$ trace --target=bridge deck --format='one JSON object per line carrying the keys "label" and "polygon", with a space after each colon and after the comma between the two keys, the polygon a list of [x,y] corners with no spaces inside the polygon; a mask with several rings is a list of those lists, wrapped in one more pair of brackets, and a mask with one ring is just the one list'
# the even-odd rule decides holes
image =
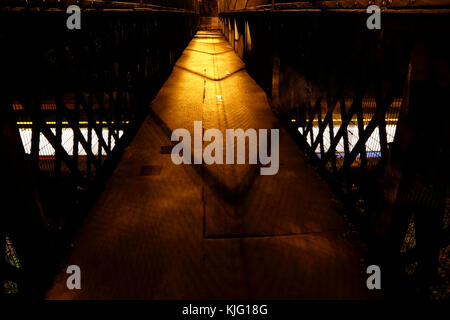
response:
{"label": "bridge deck", "polygon": [[69,291],[66,287],[66,273],[59,274],[47,294],[48,299],[95,299],[146,298],[150,299],[329,298],[364,298],[368,296],[358,250],[343,237],[344,223],[332,205],[332,196],[329,188],[303,159],[300,150],[285,130],[280,129],[280,169],[276,176],[260,176],[256,165],[173,165],[169,154],[160,151],[171,144],[168,134],[176,128],[185,128],[193,132],[193,121],[202,119],[204,129],[217,128],[224,132],[228,128],[282,128],[271,111],[264,92],[246,72],[243,63],[219,33],[202,31],[198,33],[178,61],[171,76],[152,103],[153,114],[147,118],[116,169],[79,232],[68,262],[80,266],[82,273],[82,289]]}

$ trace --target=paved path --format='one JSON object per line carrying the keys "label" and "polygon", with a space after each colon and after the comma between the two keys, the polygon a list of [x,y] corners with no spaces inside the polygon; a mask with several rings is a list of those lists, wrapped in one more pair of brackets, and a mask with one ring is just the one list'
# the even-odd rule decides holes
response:
{"label": "paved path", "polygon": [[82,271],[82,290],[66,290],[66,273],[57,275],[54,285],[47,293],[48,299],[239,299],[356,298],[368,296],[358,250],[343,238],[344,223],[332,205],[332,196],[328,187],[304,160],[298,147],[285,130],[280,129],[280,169],[276,176],[260,176],[257,165],[173,165],[169,154],[160,151],[171,144],[168,134],[176,128],[185,128],[193,132],[194,120],[202,120],[204,129],[217,128],[221,130],[236,128],[281,128],[281,124],[272,113],[263,91],[247,73],[242,62],[220,34],[206,31],[197,34],[178,61],[171,76],[152,103],[153,115],[149,116],[126,151],[121,162],[80,230],[68,263],[79,265]]}

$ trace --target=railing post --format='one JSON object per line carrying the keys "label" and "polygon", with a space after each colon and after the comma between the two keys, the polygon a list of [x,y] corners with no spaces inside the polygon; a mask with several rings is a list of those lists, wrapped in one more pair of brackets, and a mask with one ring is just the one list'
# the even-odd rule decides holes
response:
{"label": "railing post", "polygon": [[[56,107],[56,115],[55,134],[56,138],[59,145],[62,145],[62,111],[57,102]],[[61,176],[61,171],[62,159],[61,161],[62,156],[59,150],[55,150],[54,167],[54,174],[56,179],[59,179]]]}

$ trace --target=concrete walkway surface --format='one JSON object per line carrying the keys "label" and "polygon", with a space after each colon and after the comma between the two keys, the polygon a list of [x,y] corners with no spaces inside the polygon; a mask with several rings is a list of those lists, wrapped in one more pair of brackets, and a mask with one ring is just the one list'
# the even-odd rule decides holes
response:
{"label": "concrete walkway surface", "polygon": [[[201,31],[197,34],[177,62],[171,75],[152,103],[152,114],[145,121],[107,184],[105,191],[98,200],[79,231],[68,263],[80,266],[82,274],[82,290],[70,290],[66,288],[67,273],[58,274],[52,287],[47,294],[47,299],[357,299],[370,297],[361,263],[359,249],[344,239],[345,224],[334,208],[330,188],[305,161],[300,150],[270,109],[265,93],[245,71],[245,66],[222,36],[216,32]],[[211,128],[221,129],[280,129],[280,167],[277,176],[261,176],[257,165],[174,165],[166,151],[172,144],[168,133],[177,128],[186,128],[193,134],[193,121],[201,121],[205,130]]]}

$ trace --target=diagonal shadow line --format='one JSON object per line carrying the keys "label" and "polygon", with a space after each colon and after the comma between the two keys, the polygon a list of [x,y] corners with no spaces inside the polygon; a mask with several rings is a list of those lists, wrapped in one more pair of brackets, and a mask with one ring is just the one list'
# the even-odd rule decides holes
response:
{"label": "diagonal shadow line", "polygon": [[206,39],[223,39],[225,41],[224,37],[222,35],[216,34],[218,35],[211,35],[213,36],[205,35],[197,35],[192,39],[196,40],[195,39],[201,40]]}
{"label": "diagonal shadow line", "polygon": [[[240,184],[234,188],[230,188],[216,177],[204,164],[194,164],[194,159],[192,155],[190,166],[197,174],[208,186],[218,198],[225,200],[228,204],[237,205],[243,202],[249,193],[254,182],[259,174],[261,164],[250,165],[250,169],[245,175]],[[167,137],[171,140],[172,131],[162,119],[150,108],[149,115],[156,124],[157,124]]]}
{"label": "diagonal shadow line", "polygon": [[216,56],[214,55],[219,55],[234,51],[235,50],[231,49],[221,52],[215,53],[204,52],[204,51],[192,49],[187,48],[184,50],[192,51],[204,54],[212,55]]}
{"label": "diagonal shadow line", "polygon": [[218,33],[216,34],[211,35],[205,34],[195,35],[194,39],[198,38],[199,39],[219,39],[224,37],[220,34]]}
{"label": "diagonal shadow line", "polygon": [[[214,38],[206,39],[207,38],[200,39],[196,39],[194,38],[191,42],[190,44],[193,43],[197,45],[209,45],[213,44],[218,45],[230,45],[223,39],[218,38]],[[212,44],[210,40],[214,40],[215,42],[213,43]]]}
{"label": "diagonal shadow line", "polygon": [[176,64],[175,67],[186,71],[206,79],[213,81],[221,81],[230,77],[240,72],[245,70],[245,67],[243,67],[235,71],[224,77],[217,79],[206,76],[198,72],[193,71],[184,67],[180,66]]}

